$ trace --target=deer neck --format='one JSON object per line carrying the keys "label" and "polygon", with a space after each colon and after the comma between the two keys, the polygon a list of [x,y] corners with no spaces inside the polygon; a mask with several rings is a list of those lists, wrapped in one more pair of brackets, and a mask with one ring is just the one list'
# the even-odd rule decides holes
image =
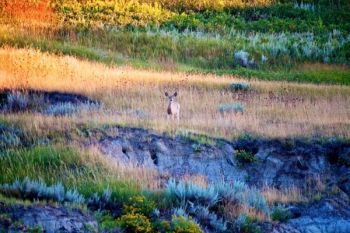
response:
{"label": "deer neck", "polygon": [[173,103],[169,101],[167,109],[167,113],[170,114],[172,114],[172,107]]}

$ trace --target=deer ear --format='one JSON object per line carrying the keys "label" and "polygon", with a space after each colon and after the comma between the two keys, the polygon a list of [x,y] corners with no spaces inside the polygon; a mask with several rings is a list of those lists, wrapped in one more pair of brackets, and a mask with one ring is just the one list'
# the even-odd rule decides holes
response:
{"label": "deer ear", "polygon": [[168,96],[168,94],[169,93],[165,92],[165,96]]}
{"label": "deer ear", "polygon": [[175,91],[174,96],[177,96],[177,92],[176,93]]}

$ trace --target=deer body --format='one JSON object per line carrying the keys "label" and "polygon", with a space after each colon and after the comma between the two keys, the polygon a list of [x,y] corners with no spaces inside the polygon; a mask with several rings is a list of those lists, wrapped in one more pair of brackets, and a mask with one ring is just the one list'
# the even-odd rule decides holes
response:
{"label": "deer body", "polygon": [[167,92],[165,94],[168,98],[168,103],[167,110],[168,118],[170,115],[174,119],[176,118],[179,122],[180,114],[180,104],[174,101],[174,97],[178,96],[176,91],[173,95],[170,96]]}

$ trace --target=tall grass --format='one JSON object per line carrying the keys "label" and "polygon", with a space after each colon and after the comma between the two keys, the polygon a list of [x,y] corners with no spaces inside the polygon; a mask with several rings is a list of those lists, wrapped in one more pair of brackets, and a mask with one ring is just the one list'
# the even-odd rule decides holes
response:
{"label": "tall grass", "polygon": [[[345,86],[328,86],[305,84],[296,84],[281,82],[267,82],[250,80],[251,90],[234,92],[230,88],[231,84],[242,81],[235,76],[193,75],[178,73],[137,70],[127,67],[109,67],[105,65],[83,61],[67,56],[58,56],[29,49],[1,48],[0,53],[0,88],[28,88],[52,91],[57,90],[84,94],[103,102],[104,108],[87,113],[83,111],[71,117],[53,117],[29,114],[4,116],[7,118],[16,119],[45,132],[52,128],[61,128],[70,127],[71,122],[92,122],[96,124],[111,123],[127,124],[149,128],[159,131],[189,130],[227,138],[231,138],[244,133],[248,133],[270,137],[301,136],[349,136],[349,125],[350,113],[347,107],[350,103],[349,95],[350,89]],[[179,126],[166,120],[166,99],[163,92],[177,90],[179,94],[178,100],[181,105],[181,113]],[[222,114],[217,110],[220,104],[239,102],[245,105],[245,112],[241,114]],[[131,114],[133,110],[141,110],[148,117],[141,117],[136,114]]]}
{"label": "tall grass", "polygon": [[0,179],[0,183],[12,183],[17,180],[23,180],[27,177],[33,180],[41,180],[50,185],[60,181],[66,188],[72,189],[76,189],[84,195],[91,195],[96,192],[100,192],[107,186],[124,189],[128,187],[135,192],[139,191],[144,188],[154,189],[155,190],[160,187],[156,172],[142,168],[132,167],[134,166],[118,165],[117,163],[109,161],[109,159],[95,150],[84,150],[77,148],[57,145],[55,146],[38,146],[28,149],[16,149],[4,151],[0,159],[1,166],[0,171],[3,174]]}
{"label": "tall grass", "polygon": [[[266,34],[247,34],[235,32],[222,37],[208,34],[192,33],[184,33],[161,31],[134,32],[126,31],[96,31],[80,32],[72,31],[68,34],[52,31],[49,34],[48,30],[20,33],[9,25],[1,25],[0,30],[0,44],[21,47],[33,47],[45,51],[76,56],[86,59],[102,62],[109,64],[131,65],[137,68],[151,68],[157,70],[162,70],[240,75],[244,77],[266,80],[282,80],[302,82],[337,84],[350,84],[350,70],[346,66],[322,64],[326,69],[322,67],[320,62],[329,59],[340,62],[344,60],[344,56],[335,56],[339,47],[346,41],[341,34],[336,34],[325,41],[316,43],[319,39],[310,37],[310,35],[286,35],[282,34],[273,36]],[[249,52],[249,60],[254,59],[259,69],[240,68],[233,56],[234,52],[243,48]],[[307,70],[301,65],[297,65],[302,61],[309,61],[316,64],[320,69]],[[261,57],[268,57],[267,62],[262,62]],[[304,53],[305,47],[310,52]]]}

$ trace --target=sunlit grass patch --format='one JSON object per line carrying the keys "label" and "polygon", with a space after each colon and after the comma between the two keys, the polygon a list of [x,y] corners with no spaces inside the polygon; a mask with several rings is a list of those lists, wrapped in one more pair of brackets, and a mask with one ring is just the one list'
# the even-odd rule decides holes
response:
{"label": "sunlit grass patch", "polygon": [[[249,82],[253,88],[244,92],[240,91],[234,92],[230,91],[230,84],[243,81],[236,76],[223,76],[166,72],[158,72],[150,70],[137,70],[128,66],[116,67],[93,62],[84,61],[68,56],[60,56],[31,49],[17,49],[6,47],[0,50],[0,65],[1,71],[0,88],[18,89],[19,88],[50,91],[59,91],[82,94],[101,103],[101,107],[90,111],[82,110],[71,116],[46,116],[26,113],[8,115],[3,118],[15,120],[27,128],[34,127],[36,132],[49,132],[53,129],[61,131],[74,127],[76,123],[103,124],[116,124],[129,125],[152,129],[159,132],[165,131],[175,133],[184,130],[207,134],[211,136],[229,138],[236,137],[244,133],[273,137],[298,136],[314,136],[314,135],[347,137],[349,133],[349,100],[350,87],[344,86],[332,86],[278,82],[268,82],[253,80]],[[178,125],[168,121],[166,115],[166,106],[167,102],[164,96],[164,91],[179,91],[178,100],[181,106],[180,121]],[[244,114],[221,114],[218,108],[219,104],[240,102],[244,108]],[[141,110],[145,117],[139,114]]]}

